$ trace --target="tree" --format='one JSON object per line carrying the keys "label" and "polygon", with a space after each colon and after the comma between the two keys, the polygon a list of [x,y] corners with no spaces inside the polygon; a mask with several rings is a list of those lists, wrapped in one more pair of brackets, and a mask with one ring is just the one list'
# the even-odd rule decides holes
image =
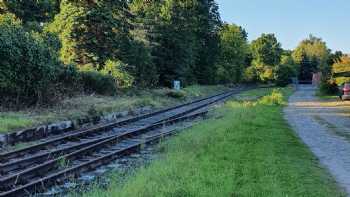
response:
{"label": "tree", "polygon": [[30,22],[46,22],[52,19],[57,12],[58,14],[59,8],[59,1],[57,0],[4,0],[0,2],[0,13],[4,14],[5,13],[12,13],[14,14],[25,23]]}
{"label": "tree", "polygon": [[48,26],[47,30],[58,34],[62,43],[61,56],[62,61],[67,64],[76,64],[81,67],[90,66],[98,70],[102,69],[105,62],[109,59],[115,59],[124,61],[126,56],[128,46],[130,41],[129,34],[130,25],[126,11],[127,7],[127,1],[112,0],[104,1],[84,1],[62,0],[60,7],[60,12],[55,18],[53,23]]}
{"label": "tree", "polygon": [[283,50],[281,47],[281,45],[277,40],[274,34],[262,34],[259,38],[251,42],[251,48],[253,59],[253,65],[255,66],[259,76],[262,81],[266,81],[273,80],[273,73],[274,67],[275,67],[280,63],[281,57]]}
{"label": "tree", "polygon": [[335,52],[330,54],[329,56],[328,65],[332,65],[337,62],[341,61],[341,59],[344,55],[342,51],[335,51]]}
{"label": "tree", "polygon": [[225,24],[220,31],[219,35],[220,37],[220,55],[218,63],[218,78],[219,82],[224,83],[237,83],[242,80],[244,67],[245,67],[246,57],[248,53],[248,47],[247,34],[245,30],[241,27],[233,24]]}
{"label": "tree", "polygon": [[54,85],[57,81],[58,72],[62,68],[62,64],[59,61],[56,53],[48,46],[48,42],[45,40],[30,34],[22,27],[21,21],[16,18],[13,14],[0,15],[0,43],[2,43],[0,46],[0,94],[2,97],[2,101],[8,99],[19,104],[23,102],[31,104],[51,99],[50,94],[54,93]]}
{"label": "tree", "polygon": [[332,65],[332,75],[334,79],[337,84],[341,84],[345,82],[350,82],[350,58],[348,55],[344,55]]}
{"label": "tree", "polygon": [[146,87],[153,86],[158,84],[159,76],[156,63],[155,65],[155,58],[152,54],[155,50],[155,46],[159,46],[155,39],[158,35],[158,28],[161,24],[159,14],[161,5],[159,1],[155,1],[133,0],[129,5],[130,10],[134,15],[133,19],[133,23],[134,27],[130,32],[133,40],[129,52],[129,57],[128,63],[134,66],[134,73],[136,84],[142,87]]}
{"label": "tree", "polygon": [[281,59],[281,63],[276,67],[274,73],[275,81],[276,85],[281,86],[285,86],[287,85],[291,82],[291,78],[296,76],[297,74],[297,70],[298,70],[297,66],[290,55],[283,55]]}
{"label": "tree", "polygon": [[295,62],[300,65],[300,69],[299,78],[302,80],[311,80],[313,72],[321,71],[324,76],[330,76],[330,67],[328,63],[330,51],[327,47],[325,42],[323,42],[321,38],[313,37],[315,36],[310,35],[308,39],[303,40],[293,52],[292,56]]}
{"label": "tree", "polygon": [[209,84],[215,82],[216,67],[215,66],[219,53],[219,42],[218,31],[221,25],[221,20],[218,10],[218,6],[214,0],[167,0],[163,1],[157,0],[146,1],[142,0],[135,0],[129,5],[134,15],[138,24],[133,32],[134,36],[142,39],[147,49],[151,51],[152,61],[158,70],[160,84],[169,86],[173,80],[177,79],[186,84],[195,83]]}
{"label": "tree", "polygon": [[274,34],[262,34],[259,38],[253,41],[251,45],[252,51],[253,56],[255,61],[264,65],[267,65],[272,66],[277,65],[280,63],[281,55],[283,51],[281,47],[281,45],[277,40]]}
{"label": "tree", "polygon": [[198,55],[196,63],[196,67],[194,69],[195,74],[198,83],[203,84],[211,84],[215,83],[216,77],[217,69],[215,65],[218,60],[220,53],[220,45],[219,31],[222,25],[222,23],[219,12],[219,8],[217,4],[214,0],[198,0],[198,3],[196,7],[197,14],[197,28],[196,35],[198,39],[199,46],[198,50]]}
{"label": "tree", "polygon": [[195,10],[196,8],[196,0],[166,0],[161,5],[160,14],[162,22],[162,25],[158,27],[159,34],[156,39],[156,42],[160,44],[155,47],[154,53],[156,65],[157,65],[160,76],[159,80],[162,85],[170,86],[173,80],[179,80],[183,82],[183,84],[190,84],[195,82],[195,75],[193,72],[196,62],[196,57],[198,57],[198,48],[199,48],[195,31],[197,27]]}

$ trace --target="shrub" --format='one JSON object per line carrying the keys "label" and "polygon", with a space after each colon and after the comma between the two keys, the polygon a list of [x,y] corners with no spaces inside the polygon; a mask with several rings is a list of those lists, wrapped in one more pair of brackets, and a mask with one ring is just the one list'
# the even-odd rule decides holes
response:
{"label": "shrub", "polygon": [[89,92],[93,92],[104,95],[113,95],[115,94],[117,89],[115,85],[115,81],[113,77],[110,75],[106,75],[101,73],[97,71],[82,71],[80,72],[81,78],[81,83],[85,91]]}
{"label": "shrub", "polygon": [[103,74],[112,76],[114,78],[115,86],[115,87],[120,88],[127,88],[132,86],[134,79],[127,71],[127,65],[120,61],[119,60],[115,61],[111,60],[107,60],[104,67],[101,71]]}
{"label": "shrub", "polygon": [[56,55],[48,48],[46,43],[25,31],[20,22],[15,16],[10,14],[4,14],[0,16],[0,94],[12,101],[30,104],[41,102],[46,102],[53,98],[52,95],[57,78],[57,72],[62,66],[56,57]]}
{"label": "shrub", "polygon": [[262,82],[269,82],[273,81],[274,77],[274,68],[271,66],[264,66],[263,69],[262,68],[259,72],[259,77]]}
{"label": "shrub", "polygon": [[185,92],[180,90],[181,91],[174,90],[170,90],[167,94],[167,96],[178,99],[183,98],[187,95],[186,94]]}
{"label": "shrub", "polygon": [[335,95],[339,93],[339,89],[337,84],[332,80],[328,81],[326,80],[322,80],[320,84],[319,89],[320,93],[324,95]]}
{"label": "shrub", "polygon": [[279,65],[275,68],[274,79],[275,77],[275,82],[277,86],[285,87],[286,86],[291,82],[291,78],[296,75],[292,67],[291,66],[282,64],[283,65]]}
{"label": "shrub", "polygon": [[259,104],[268,105],[280,105],[284,104],[284,101],[282,92],[278,90],[274,89],[272,93],[271,94],[271,95],[264,96],[264,97],[259,100]]}
{"label": "shrub", "polygon": [[82,79],[82,75],[75,65],[66,65],[60,69],[57,75],[58,75],[58,80],[60,84],[60,93],[63,94],[74,94],[74,93],[82,91],[83,86]]}
{"label": "shrub", "polygon": [[247,67],[244,72],[244,81],[250,83],[254,83],[258,81],[258,77],[256,67],[254,66],[249,66],[251,67]]}

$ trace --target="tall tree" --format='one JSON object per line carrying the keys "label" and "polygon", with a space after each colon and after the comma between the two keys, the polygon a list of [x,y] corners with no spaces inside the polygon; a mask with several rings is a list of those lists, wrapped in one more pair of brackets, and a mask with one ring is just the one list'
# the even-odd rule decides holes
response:
{"label": "tall tree", "polygon": [[215,83],[215,76],[217,69],[215,65],[218,60],[220,54],[220,50],[219,46],[220,40],[218,33],[222,25],[222,22],[220,17],[218,4],[213,0],[198,0],[197,9],[197,22],[198,26],[197,28],[196,35],[198,39],[199,47],[198,55],[196,63],[195,72],[194,70],[198,82],[201,84],[211,84]]}
{"label": "tall tree", "polygon": [[199,82],[200,83],[213,83],[216,70],[215,63],[219,53],[219,39],[217,33],[221,24],[220,16],[218,10],[218,6],[214,0],[164,0],[166,1],[156,0],[147,1],[139,0],[134,0],[132,3],[134,8],[139,11],[137,15],[140,16],[142,25],[146,28],[146,37],[151,47],[152,56],[160,76],[160,84],[165,85],[170,85],[171,81],[177,79],[187,83]]}
{"label": "tall tree", "polygon": [[349,55],[343,55],[343,56],[338,59],[340,60],[336,60],[336,61],[332,66],[332,76],[337,84],[341,84],[345,82],[349,82],[350,80],[350,59]]}
{"label": "tall tree", "polygon": [[60,39],[62,43],[61,58],[66,64],[73,63],[82,66],[90,65],[96,69],[101,69],[106,61],[110,59],[116,59],[124,61],[129,43],[129,33],[130,25],[127,12],[127,1],[114,0],[102,1],[93,0],[89,1],[62,0],[60,7],[60,12],[55,18],[54,22],[48,26],[48,30],[59,34]]}
{"label": "tall tree", "polygon": [[129,7],[134,16],[133,21],[134,28],[130,31],[133,42],[130,52],[130,57],[128,63],[135,66],[135,76],[137,84],[143,86],[150,86],[158,84],[159,77],[157,67],[155,63],[155,57],[152,55],[155,50],[155,46],[158,46],[156,39],[159,33],[159,27],[162,23],[159,16],[161,5],[160,7],[161,2],[158,0],[134,0],[129,3]]}
{"label": "tall tree", "polygon": [[196,39],[196,35],[195,28],[197,27],[195,14],[196,4],[195,0],[165,0],[161,10],[161,15],[164,21],[164,24],[161,28],[161,34],[159,38],[160,47],[158,49],[159,55],[157,59],[157,63],[159,66],[160,78],[160,82],[169,86],[172,80],[179,80],[186,84],[194,82],[194,76],[193,69],[195,66],[198,49],[198,43]]}
{"label": "tall tree", "polygon": [[292,55],[295,62],[300,65],[300,71],[299,78],[302,80],[311,80],[312,76],[312,72],[321,71],[324,76],[330,76],[330,70],[331,72],[330,66],[328,63],[329,59],[330,51],[327,47],[325,42],[323,42],[321,38],[313,37],[315,36],[310,35],[308,39],[303,40],[293,52]]}
{"label": "tall tree", "polygon": [[243,76],[243,71],[245,66],[247,56],[249,51],[248,48],[247,34],[243,28],[233,24],[225,24],[220,31],[219,36],[220,34],[220,52],[221,50],[220,57],[218,63],[218,78],[219,82],[224,83],[236,83],[241,81]]}
{"label": "tall tree", "polygon": [[273,79],[273,75],[274,67],[275,67],[280,63],[283,50],[281,47],[281,45],[277,40],[277,39],[274,34],[262,34],[259,38],[253,41],[252,40],[251,47],[253,58],[253,63],[257,70],[261,80],[266,81],[271,80]]}
{"label": "tall tree", "polygon": [[24,23],[36,21],[34,22],[46,22],[52,19],[57,12],[58,14],[59,8],[59,0],[4,0],[0,2],[0,13],[4,13],[9,12],[14,14],[24,22]]}

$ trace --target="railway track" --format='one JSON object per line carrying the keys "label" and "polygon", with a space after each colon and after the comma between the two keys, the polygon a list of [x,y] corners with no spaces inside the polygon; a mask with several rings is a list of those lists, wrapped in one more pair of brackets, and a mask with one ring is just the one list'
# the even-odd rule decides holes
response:
{"label": "railway track", "polygon": [[103,125],[98,125],[92,128],[77,131],[52,139],[15,151],[0,154],[0,197],[7,196],[26,196],[35,192],[40,192],[44,191],[46,187],[77,176],[82,173],[90,170],[109,162],[114,159],[121,156],[137,150],[144,145],[151,143],[165,136],[173,134],[176,130],[175,123],[201,116],[207,112],[207,107],[212,104],[225,99],[230,96],[243,90],[244,89],[237,89],[232,91],[197,100],[192,102],[124,120]]}

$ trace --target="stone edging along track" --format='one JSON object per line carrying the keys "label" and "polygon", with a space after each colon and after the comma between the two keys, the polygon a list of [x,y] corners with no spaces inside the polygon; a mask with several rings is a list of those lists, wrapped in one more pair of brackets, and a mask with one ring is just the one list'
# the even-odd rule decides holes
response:
{"label": "stone edging along track", "polygon": [[151,112],[152,108],[147,106],[130,111],[115,112],[104,116],[93,117],[94,121],[90,120],[90,118],[83,118],[76,120],[68,120],[54,123],[45,125],[41,125],[33,128],[25,129],[13,132],[2,134],[0,134],[0,146],[10,145],[14,145],[21,142],[28,142],[45,138],[53,135],[57,135],[83,127],[89,126],[93,124],[98,124],[100,123],[113,121],[133,115],[139,115]]}

